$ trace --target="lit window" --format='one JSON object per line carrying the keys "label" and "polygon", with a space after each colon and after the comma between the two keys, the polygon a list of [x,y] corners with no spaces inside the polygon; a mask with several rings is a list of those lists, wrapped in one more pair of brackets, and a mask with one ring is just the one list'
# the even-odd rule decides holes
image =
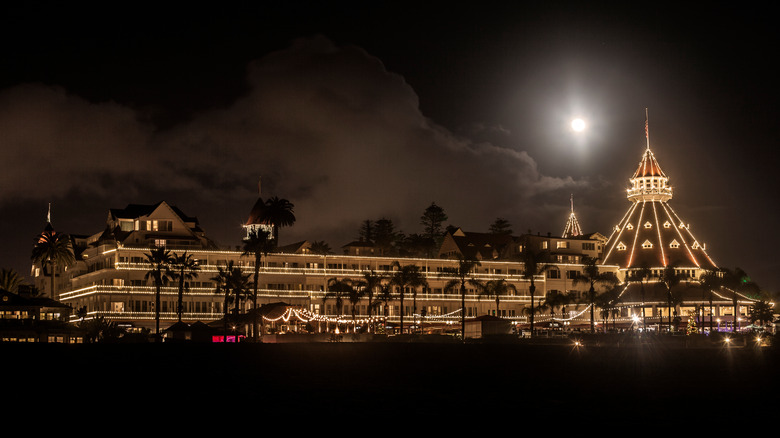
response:
{"label": "lit window", "polygon": [[700,246],[697,241],[695,241],[692,246],[693,249],[698,249]]}
{"label": "lit window", "polygon": [[644,228],[648,229],[652,228],[652,224],[649,221],[644,224]]}
{"label": "lit window", "polygon": [[617,247],[617,249],[621,251],[626,250],[627,247],[626,246],[623,242],[620,242]]}
{"label": "lit window", "polygon": [[567,241],[557,241],[556,244],[557,249],[568,249],[569,247],[569,242]]}
{"label": "lit window", "polygon": [[681,222],[679,225],[679,227],[680,229],[685,228],[685,224]]}
{"label": "lit window", "polygon": [[665,227],[663,228],[670,228],[672,226],[670,222],[668,221],[666,221],[663,226]]}
{"label": "lit window", "polygon": [[648,249],[653,247],[653,245],[649,240],[645,240],[642,245],[642,248]]}
{"label": "lit window", "polygon": [[675,240],[674,240],[669,244],[670,248],[679,248],[680,246],[680,244]]}
{"label": "lit window", "polygon": [[626,229],[630,230],[634,230],[632,229],[634,228],[632,224],[628,223],[630,224],[627,224]]}

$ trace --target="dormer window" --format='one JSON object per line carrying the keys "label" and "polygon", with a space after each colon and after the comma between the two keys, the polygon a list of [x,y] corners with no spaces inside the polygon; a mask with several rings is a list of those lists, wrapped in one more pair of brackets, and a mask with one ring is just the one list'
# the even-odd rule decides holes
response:
{"label": "dormer window", "polygon": [[679,242],[676,241],[676,239],[672,241],[669,246],[671,247],[669,248],[679,248],[680,246]]}
{"label": "dormer window", "polygon": [[680,230],[681,229],[685,228],[685,224],[681,222],[679,225]]}
{"label": "dormer window", "polygon": [[700,246],[697,241],[694,241],[694,242],[692,246],[693,249],[699,249]]}
{"label": "dormer window", "polygon": [[652,226],[651,221],[650,223],[649,221],[644,224],[644,228],[648,229],[652,228]]}
{"label": "dormer window", "polygon": [[634,230],[632,229],[634,228],[632,224],[628,223],[630,224],[627,224],[626,229],[630,230]]}
{"label": "dormer window", "polygon": [[620,251],[626,250],[627,247],[626,246],[623,242],[619,242],[617,249]]}
{"label": "dormer window", "polygon": [[667,221],[663,224],[664,228],[671,228],[672,224],[668,221]]}
{"label": "dormer window", "polygon": [[649,240],[645,240],[642,245],[642,248],[647,249],[649,249],[653,247],[653,245]]}

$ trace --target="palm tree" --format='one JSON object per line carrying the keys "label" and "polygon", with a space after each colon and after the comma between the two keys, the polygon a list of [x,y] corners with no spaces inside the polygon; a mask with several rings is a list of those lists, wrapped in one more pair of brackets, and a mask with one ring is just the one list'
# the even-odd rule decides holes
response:
{"label": "palm tree", "polygon": [[382,302],[384,309],[385,333],[387,333],[387,323],[389,315],[389,302],[393,300],[393,286],[391,282],[385,282],[379,284],[378,302]]}
{"label": "palm tree", "polygon": [[752,304],[750,308],[749,315],[749,319],[751,323],[759,322],[760,326],[766,324],[770,322],[774,319],[774,313],[772,307],[772,305],[765,300],[761,299]]}
{"label": "palm tree", "polygon": [[354,289],[349,279],[340,279],[333,277],[328,280],[327,289],[328,289],[323,298],[323,303],[329,298],[334,298],[336,309],[338,315],[336,325],[337,329],[339,323],[338,321],[341,317],[344,300],[348,298],[351,290],[355,290]]}
{"label": "palm tree", "polygon": [[536,288],[535,283],[535,277],[544,274],[549,266],[550,257],[549,252],[545,250],[541,251],[537,251],[531,247],[530,242],[527,241],[520,256],[523,263],[522,277],[527,280],[530,280],[529,292],[531,300],[530,310],[528,311],[530,323],[530,328],[531,338],[534,334],[534,300]]}
{"label": "palm tree", "polygon": [[253,229],[249,234],[248,238],[244,240],[243,249],[243,255],[250,255],[254,257],[254,279],[252,297],[252,307],[254,312],[253,325],[253,341],[257,342],[258,322],[257,301],[259,290],[259,272],[262,259],[272,252],[276,245],[275,241],[269,238],[269,231]]}
{"label": "palm tree", "polygon": [[561,315],[562,319],[565,319],[565,306],[573,301],[573,293],[563,293],[555,291],[550,291],[545,298],[544,305],[549,308],[551,312],[551,316],[554,317],[556,308],[561,308]]}
{"label": "palm tree", "polygon": [[273,240],[278,246],[279,240],[279,228],[293,225],[296,220],[293,210],[294,206],[291,202],[286,199],[281,199],[275,196],[266,200],[261,219],[263,222],[271,224],[273,227]]}
{"label": "palm tree", "polygon": [[251,286],[250,278],[250,274],[244,274],[239,266],[234,266],[228,277],[228,285],[232,292],[234,299],[234,314],[237,319],[240,314],[241,297],[246,295]]}
{"label": "palm tree", "polygon": [[19,287],[20,285],[24,284],[22,277],[13,269],[2,268],[0,271],[0,289],[13,293],[18,293]]}
{"label": "palm tree", "polygon": [[595,305],[601,308],[601,315],[604,320],[604,330],[607,331],[607,318],[611,315],[613,318],[613,330],[616,324],[615,318],[619,315],[620,311],[618,304],[620,301],[620,296],[621,288],[615,284],[606,291],[595,298]]}
{"label": "palm tree", "polygon": [[713,319],[713,294],[714,296],[713,289],[718,289],[721,283],[722,283],[721,278],[716,271],[710,270],[706,270],[700,275],[699,284],[708,299],[710,311],[709,326],[710,332],[711,334],[714,328]]}
{"label": "palm tree", "polygon": [[356,314],[358,305],[360,301],[364,295],[367,291],[365,289],[357,287],[350,285],[347,291],[347,298],[351,305],[351,312],[353,323],[353,333],[357,333]]}
{"label": "palm tree", "polygon": [[665,267],[663,271],[663,275],[661,279],[661,284],[665,287],[667,296],[668,320],[668,329],[670,333],[672,330],[672,310],[674,298],[672,291],[674,287],[678,285],[682,279],[682,276],[677,273],[676,264],[670,264]]}
{"label": "palm tree", "polygon": [[224,299],[223,310],[224,316],[223,320],[224,324],[224,334],[227,335],[227,327],[230,291],[229,282],[230,273],[234,268],[234,263],[232,259],[224,269],[221,265],[217,267],[217,275],[216,275],[210,279],[215,282],[215,294],[224,295]]}
{"label": "palm tree", "polygon": [[183,304],[183,297],[185,289],[185,282],[190,281],[197,277],[200,270],[197,259],[196,259],[185,251],[182,255],[174,253],[172,257],[172,276],[174,280],[178,280],[179,286],[178,290],[177,309],[178,322],[182,322]]}
{"label": "palm tree", "polygon": [[56,272],[58,266],[70,266],[75,263],[75,259],[72,242],[69,235],[62,233],[57,233],[53,230],[47,229],[36,237],[36,241],[31,256],[33,263],[39,263],[43,266],[49,264],[51,268],[51,298],[57,300],[59,295],[56,293],[55,282]]}
{"label": "palm tree", "polygon": [[211,279],[216,283],[215,293],[224,294],[224,322],[225,334],[227,334],[227,325],[229,309],[229,304],[231,296],[234,301],[233,319],[237,324],[240,311],[240,307],[241,297],[245,295],[251,286],[250,275],[242,272],[240,266],[236,266],[231,259],[225,268],[219,266],[217,275]]}
{"label": "palm tree", "polygon": [[758,286],[753,282],[749,278],[745,271],[737,267],[733,270],[726,268],[722,268],[723,274],[721,286],[731,291],[734,310],[734,321],[732,329],[733,333],[737,331],[739,312],[738,294],[739,294],[752,289],[757,290]]}
{"label": "palm tree", "polygon": [[630,276],[630,280],[639,282],[641,287],[641,305],[642,313],[643,327],[647,326],[646,322],[645,305],[645,281],[651,276],[652,272],[645,262],[638,269],[632,270]]}
{"label": "palm tree", "polygon": [[368,271],[363,271],[362,278],[356,282],[356,287],[363,291],[364,295],[368,297],[368,317],[370,322],[369,325],[369,332],[371,332],[372,316],[373,310],[376,304],[373,300],[375,292],[381,287],[382,283],[386,278],[372,270],[366,270]]}
{"label": "palm tree", "polygon": [[500,317],[499,301],[501,296],[509,295],[510,291],[516,293],[518,292],[515,286],[507,282],[503,279],[499,279],[497,280],[493,280],[487,281],[484,285],[480,285],[479,290],[479,296],[495,297],[496,307],[496,316]]}
{"label": "palm tree", "polygon": [[428,285],[424,275],[418,266],[413,264],[402,265],[397,261],[393,261],[392,266],[396,269],[392,275],[391,281],[394,285],[399,287],[400,293],[400,333],[403,334],[403,329],[404,309],[403,304],[406,287],[410,288],[413,294],[413,319],[416,312],[417,287],[427,287]]}
{"label": "palm tree", "polygon": [[80,319],[80,322],[83,323],[84,319],[88,314],[87,308],[86,306],[82,306],[78,308],[77,308],[75,312],[75,316]]}
{"label": "palm tree", "polygon": [[172,276],[171,266],[173,259],[169,251],[162,247],[153,248],[149,253],[145,253],[146,261],[150,266],[144,277],[144,280],[152,279],[155,286],[155,340],[160,343],[159,330],[160,323],[161,291],[161,287],[166,284]]}
{"label": "palm tree", "polygon": [[617,283],[617,279],[613,273],[609,272],[599,272],[598,259],[593,257],[583,256],[583,272],[573,279],[574,284],[580,284],[584,283],[589,285],[589,289],[586,300],[590,306],[590,318],[591,332],[595,334],[595,311],[597,294],[595,288],[596,285],[601,284],[612,286]]}
{"label": "palm tree", "polygon": [[311,245],[310,250],[312,254],[327,255],[332,254],[332,250],[326,242],[322,241],[314,241]]}
{"label": "palm tree", "polygon": [[461,297],[461,333],[462,339],[465,343],[465,317],[466,311],[465,307],[466,283],[472,284],[478,287],[479,283],[472,278],[473,272],[477,266],[481,266],[480,262],[474,259],[466,258],[458,256],[458,263],[455,268],[445,269],[439,276],[446,276],[455,277],[447,282],[444,288],[445,291],[450,291],[459,286]]}

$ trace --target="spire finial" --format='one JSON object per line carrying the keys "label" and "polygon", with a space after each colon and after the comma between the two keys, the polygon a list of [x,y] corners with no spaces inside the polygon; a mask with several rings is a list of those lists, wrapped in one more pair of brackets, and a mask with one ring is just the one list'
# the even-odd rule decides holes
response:
{"label": "spire finial", "polygon": [[572,193],[570,198],[571,204],[571,211],[572,215],[574,213],[573,202],[573,195]]}
{"label": "spire finial", "polygon": [[51,204],[49,201],[48,206],[47,219],[47,223],[51,224]]}

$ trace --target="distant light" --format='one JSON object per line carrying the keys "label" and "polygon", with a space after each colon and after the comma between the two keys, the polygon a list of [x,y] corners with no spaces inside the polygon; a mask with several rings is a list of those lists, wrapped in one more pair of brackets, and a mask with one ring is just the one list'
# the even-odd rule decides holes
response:
{"label": "distant light", "polygon": [[576,132],[580,132],[584,130],[586,127],[585,121],[582,119],[578,118],[571,121],[571,128]]}

